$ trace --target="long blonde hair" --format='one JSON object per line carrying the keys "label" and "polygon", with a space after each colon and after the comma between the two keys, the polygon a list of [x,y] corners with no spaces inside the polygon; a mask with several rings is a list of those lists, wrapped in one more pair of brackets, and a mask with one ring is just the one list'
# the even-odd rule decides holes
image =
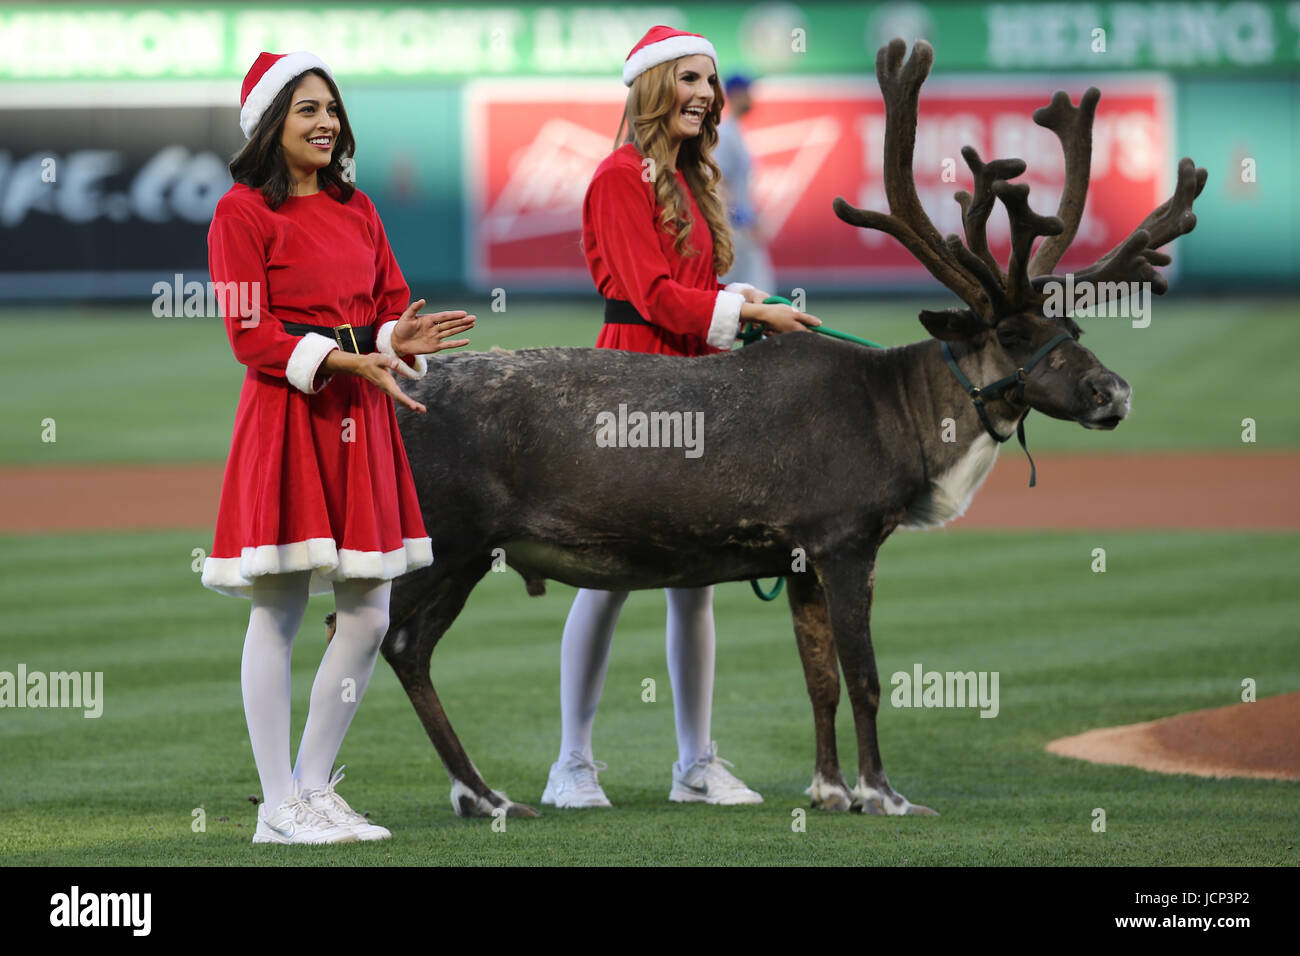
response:
{"label": "long blonde hair", "polygon": [[[653,66],[636,77],[629,91],[624,112],[615,140],[615,147],[631,142],[646,157],[652,160],[655,177],[654,186],[661,227],[670,235],[679,254],[687,256],[695,253],[686,244],[694,224],[687,217],[688,203],[671,168],[671,154],[668,135],[669,124],[677,109],[675,60]],[[734,249],[723,203],[718,188],[722,173],[712,155],[718,140],[718,127],[724,103],[723,91],[715,75],[711,82],[714,95],[698,135],[681,141],[676,161],[712,234],[714,271],[721,276],[731,269],[734,259]]]}

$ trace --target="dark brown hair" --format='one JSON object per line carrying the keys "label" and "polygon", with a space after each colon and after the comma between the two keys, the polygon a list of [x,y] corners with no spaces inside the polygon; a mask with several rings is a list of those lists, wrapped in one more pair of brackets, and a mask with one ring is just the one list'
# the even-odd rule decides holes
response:
{"label": "dark brown hair", "polygon": [[332,186],[330,193],[340,202],[348,202],[356,188],[344,178],[345,160],[350,160],[355,150],[355,141],[337,86],[328,74],[317,68],[311,68],[285,84],[264,112],[248,141],[228,166],[234,181],[260,190],[270,208],[278,208],[292,194],[293,182],[280,140],[294,91],[307,73],[314,73],[325,81],[336,104],[340,128],[329,165],[317,171],[318,185],[323,191]]}

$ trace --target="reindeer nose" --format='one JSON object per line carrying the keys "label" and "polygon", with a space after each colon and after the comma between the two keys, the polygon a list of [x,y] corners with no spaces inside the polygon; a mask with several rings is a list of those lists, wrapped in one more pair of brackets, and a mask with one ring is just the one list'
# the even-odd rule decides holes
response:
{"label": "reindeer nose", "polygon": [[1086,378],[1083,383],[1088,391],[1089,403],[1093,407],[1092,421],[1111,420],[1117,423],[1127,417],[1131,407],[1131,388],[1127,382],[1119,376],[1111,372],[1105,372]]}

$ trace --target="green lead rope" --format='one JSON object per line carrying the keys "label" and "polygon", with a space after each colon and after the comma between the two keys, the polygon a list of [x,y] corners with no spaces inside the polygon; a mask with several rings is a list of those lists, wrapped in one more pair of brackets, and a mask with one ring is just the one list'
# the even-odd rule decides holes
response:
{"label": "green lead rope", "polygon": [[[848,333],[823,326],[809,327],[810,331],[873,348],[881,349],[885,346]],[[758,580],[751,580],[751,587],[757,597],[766,602],[774,601],[782,592],[785,581],[784,577],[777,579],[773,588],[769,591],[764,591]],[[763,339],[762,326],[757,323],[747,323],[747,328],[738,336],[743,346],[748,346]],[[764,300],[764,304],[778,304],[793,305],[789,299],[779,296],[770,296]]]}
{"label": "green lead rope", "polygon": [[[886,347],[882,345],[851,334],[824,326],[808,326],[809,330],[831,337],[840,339],[873,348],[882,349]],[[759,341],[763,338],[762,326],[757,323],[746,323],[747,327],[738,337],[744,347]],[[765,299],[763,304],[782,304],[794,307],[789,299],[779,296],[770,296]]]}

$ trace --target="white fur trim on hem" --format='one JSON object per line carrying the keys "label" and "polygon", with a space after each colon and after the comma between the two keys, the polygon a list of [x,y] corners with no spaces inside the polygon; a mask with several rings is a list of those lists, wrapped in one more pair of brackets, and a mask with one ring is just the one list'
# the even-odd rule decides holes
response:
{"label": "white fur trim on hem", "polygon": [[424,377],[427,370],[427,361],[425,355],[415,355],[415,364],[414,368],[407,364],[397,352],[392,348],[392,335],[398,320],[392,320],[382,325],[376,337],[376,350],[392,358],[398,359],[409,369],[416,373],[414,380]]}
{"label": "white fur trim on hem", "polygon": [[700,54],[709,56],[714,61],[715,73],[718,69],[716,52],[710,41],[700,36],[671,36],[642,48],[626,60],[623,70],[623,81],[629,88],[639,74],[659,64],[686,56]]}
{"label": "white fur trim on hem", "polygon": [[286,379],[303,393],[314,394],[321,390],[313,387],[317,372],[328,352],[338,348],[338,343],[317,333],[306,333],[294,348],[286,367]]}
{"label": "white fur trim on hem", "polygon": [[333,79],[332,70],[318,56],[306,51],[294,51],[283,56],[269,67],[252,89],[241,108],[240,127],[248,140],[262,115],[283,87],[294,78],[312,68],[321,68]]}
{"label": "white fur trim on hem", "polygon": [[333,538],[317,538],[286,544],[243,548],[240,558],[206,558],[201,580],[203,586],[229,596],[251,599],[253,579],[265,575],[311,570],[309,595],[330,594],[336,581],[360,578],[390,580],[434,562],[430,537],[415,538],[403,538],[403,547],[389,552],[367,552],[338,548]]}
{"label": "white fur trim on hem", "polygon": [[722,290],[717,293],[710,327],[707,336],[707,343],[715,348],[730,349],[734,343],[739,326],[741,309],[745,301],[744,296],[737,292]]}

